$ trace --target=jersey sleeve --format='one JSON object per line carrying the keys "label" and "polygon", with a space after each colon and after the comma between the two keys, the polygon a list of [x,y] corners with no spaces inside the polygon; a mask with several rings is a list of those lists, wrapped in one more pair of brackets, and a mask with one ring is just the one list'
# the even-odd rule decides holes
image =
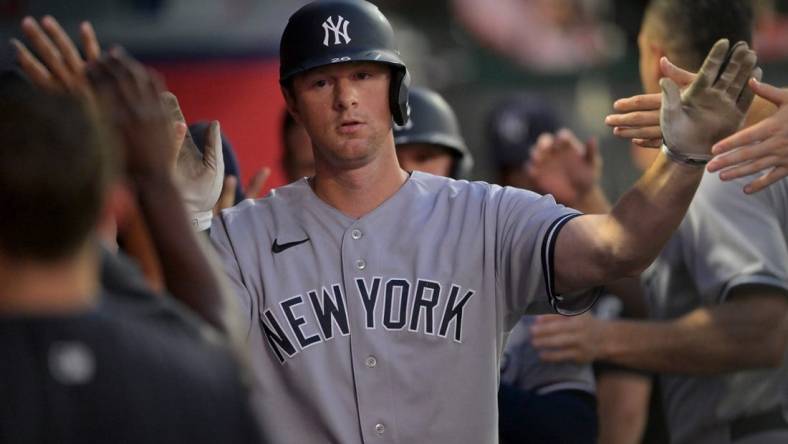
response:
{"label": "jersey sleeve", "polygon": [[785,213],[785,200],[773,198],[772,189],[753,195],[745,195],[741,190],[744,181],[723,182],[715,175],[706,174],[680,228],[683,242],[683,256],[702,301],[706,303],[722,303],[736,286],[748,284],[762,284],[780,289],[788,295],[788,254],[783,217]]}
{"label": "jersey sleeve", "polygon": [[240,318],[243,323],[243,328],[247,333],[247,337],[255,323],[257,308],[257,302],[255,297],[249,290],[246,283],[236,251],[237,246],[235,245],[229,232],[229,229],[223,214],[219,214],[213,220],[210,232],[210,237],[218,256],[232,291],[236,297],[241,309],[241,314]]}
{"label": "jersey sleeve", "polygon": [[569,220],[580,215],[577,211],[557,204],[551,196],[541,196],[528,191],[508,187],[498,190],[501,194],[498,204],[498,214],[496,230],[497,270],[498,296],[502,296],[507,315],[508,325],[513,325],[526,311],[532,314],[555,312],[571,314],[587,309],[592,301],[577,304],[578,297],[565,298],[554,291],[554,262],[555,242],[560,231]]}

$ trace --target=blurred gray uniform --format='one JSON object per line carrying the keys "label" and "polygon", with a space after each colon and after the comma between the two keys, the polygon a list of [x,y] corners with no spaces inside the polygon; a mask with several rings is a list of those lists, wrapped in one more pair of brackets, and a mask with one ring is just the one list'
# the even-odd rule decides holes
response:
{"label": "blurred gray uniform", "polygon": [[594,375],[590,365],[582,365],[570,363],[546,363],[541,361],[537,350],[532,346],[529,328],[536,320],[536,316],[523,316],[510,333],[503,353],[501,369],[501,382],[542,395],[560,390],[579,390],[593,395],[595,391]]}
{"label": "blurred gray uniform", "polygon": [[553,294],[553,248],[559,229],[578,213],[556,204],[553,199],[522,190],[449,179],[414,171],[397,193],[359,220],[348,217],[316,197],[306,178],[273,191],[266,199],[245,201],[214,220],[211,234],[223,259],[224,266],[247,315],[252,362],[262,397],[262,421],[271,442],[316,443],[497,443],[497,389],[501,354],[506,334],[525,311],[582,311],[592,302],[590,294],[567,299]]}
{"label": "blurred gray uniform", "polygon": [[[788,180],[783,180],[750,197],[741,191],[746,180],[723,182],[716,175],[706,174],[682,224],[658,258],[644,274],[644,281],[649,297],[653,318],[674,319],[699,307],[724,303],[733,288],[744,284],[764,284],[788,291]],[[788,443],[788,429],[753,435],[752,431],[763,427],[764,421],[774,423],[781,416],[788,417],[788,364],[785,359],[780,369],[743,371],[721,375],[695,377],[676,375],[661,375],[664,403],[672,443]]]}

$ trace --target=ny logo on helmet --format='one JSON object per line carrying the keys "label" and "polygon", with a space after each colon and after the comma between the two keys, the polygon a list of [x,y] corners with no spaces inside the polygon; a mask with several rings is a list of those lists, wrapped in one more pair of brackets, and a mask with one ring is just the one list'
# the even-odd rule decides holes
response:
{"label": "ny logo on helmet", "polygon": [[339,16],[335,25],[332,18],[330,15],[322,25],[324,32],[323,46],[329,46],[329,33],[333,31],[334,37],[334,45],[342,44],[340,37],[344,38],[344,44],[348,44],[351,40],[351,39],[348,33],[348,29],[349,21],[345,20],[342,16]]}

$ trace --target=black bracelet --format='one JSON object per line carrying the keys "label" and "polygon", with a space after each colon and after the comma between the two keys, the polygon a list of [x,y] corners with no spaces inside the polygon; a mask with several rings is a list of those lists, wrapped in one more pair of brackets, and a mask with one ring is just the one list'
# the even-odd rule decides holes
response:
{"label": "black bracelet", "polygon": [[667,145],[663,143],[661,147],[662,152],[666,154],[670,159],[678,163],[698,168],[702,168],[707,164],[711,157],[706,155],[689,155],[681,153],[674,151],[667,147]]}

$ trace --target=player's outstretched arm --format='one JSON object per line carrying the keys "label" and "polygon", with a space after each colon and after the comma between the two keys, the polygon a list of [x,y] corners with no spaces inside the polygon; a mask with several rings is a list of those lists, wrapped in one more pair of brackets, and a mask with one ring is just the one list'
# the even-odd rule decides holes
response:
{"label": "player's outstretched arm", "polygon": [[711,50],[698,76],[682,94],[677,84],[668,78],[663,78],[660,83],[663,90],[661,117],[664,141],[662,152],[644,176],[628,191],[607,215],[588,215],[570,220],[560,233],[556,242],[555,261],[556,290],[562,292],[587,288],[626,276],[635,276],[650,264],[682,220],[702,176],[705,162],[710,158],[712,145],[738,129],[753,98],[752,92],[746,88],[747,80],[752,76],[756,60],[755,54],[742,41],[733,47],[729,63],[723,68],[729,45],[727,40],[719,40]]}
{"label": "player's outstretched arm", "polygon": [[769,117],[715,144],[711,152],[717,156],[706,166],[709,172],[721,171],[719,175],[723,182],[763,171],[767,171],[744,187],[744,192],[755,193],[783,178],[788,176],[788,90],[783,89],[752,79],[749,84],[755,94],[778,106],[778,111]]}
{"label": "player's outstretched arm", "polygon": [[654,372],[677,372],[689,374],[709,374],[755,368],[774,367],[781,365],[786,345],[788,304],[784,293],[764,286],[743,286],[732,290],[729,301],[719,305],[699,308],[677,319],[668,321],[602,321],[589,316],[565,317],[556,315],[542,316],[531,328],[533,346],[540,352],[540,358],[547,362],[573,362],[584,363],[601,360]]}
{"label": "player's outstretched arm", "polygon": [[224,296],[221,285],[221,277],[213,266],[191,227],[179,193],[172,177],[172,146],[175,138],[171,119],[161,100],[163,88],[162,81],[120,50],[115,50],[95,63],[87,72],[95,92],[98,105],[117,135],[124,154],[126,173],[135,190],[143,214],[162,262],[163,271],[168,291],[233,340],[237,337],[228,298]]}

